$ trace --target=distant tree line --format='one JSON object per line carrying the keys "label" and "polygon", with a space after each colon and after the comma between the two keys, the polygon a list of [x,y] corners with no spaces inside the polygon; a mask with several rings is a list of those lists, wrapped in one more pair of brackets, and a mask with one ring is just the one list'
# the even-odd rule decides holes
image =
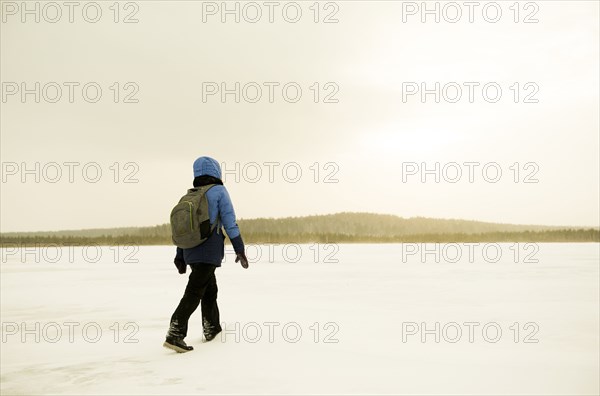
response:
{"label": "distant tree line", "polygon": [[[266,218],[239,220],[238,224],[246,243],[363,243],[436,242],[444,243],[459,242],[600,242],[600,231],[596,229],[580,229],[543,226],[531,226],[489,223],[463,220],[416,218],[405,219],[396,216],[364,213],[337,213],[339,214],[273,219]],[[103,229],[70,231],[27,233],[10,233],[0,234],[0,245],[5,246],[67,245],[172,245],[169,224],[164,224],[151,227]]]}
{"label": "distant tree line", "polygon": [[[496,232],[472,234],[459,233],[453,234],[422,234],[395,236],[362,236],[345,234],[305,233],[296,234],[276,233],[244,233],[244,242],[253,244],[262,243],[373,243],[421,243],[516,242],[600,242],[600,231],[592,229],[568,229],[566,230],[507,232]],[[17,246],[38,246],[57,245],[61,246],[96,245],[172,245],[170,236],[160,235],[126,235],[114,236],[104,235],[95,237],[59,236],[33,236],[1,237],[0,245],[4,247]]]}

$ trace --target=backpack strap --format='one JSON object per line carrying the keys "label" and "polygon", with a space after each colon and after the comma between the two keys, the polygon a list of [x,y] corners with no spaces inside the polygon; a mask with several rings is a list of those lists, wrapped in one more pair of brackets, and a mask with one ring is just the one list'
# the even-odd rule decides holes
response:
{"label": "backpack strap", "polygon": [[[206,197],[206,199],[200,201],[200,211],[204,212],[205,213],[210,214],[208,207],[208,197]],[[216,225],[220,225],[219,216],[218,212],[217,215],[216,220],[214,224],[211,224],[210,230],[210,234],[211,236],[214,231],[216,227],[217,231],[221,228]],[[195,190],[198,190],[202,188],[205,188],[204,195],[206,195],[209,190],[217,184],[208,184],[210,185],[199,186],[201,187],[196,187]]]}

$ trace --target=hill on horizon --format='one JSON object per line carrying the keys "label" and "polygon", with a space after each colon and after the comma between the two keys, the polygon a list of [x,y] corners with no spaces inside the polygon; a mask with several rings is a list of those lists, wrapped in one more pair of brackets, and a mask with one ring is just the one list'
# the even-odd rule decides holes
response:
{"label": "hill on horizon", "polygon": [[[333,214],[277,218],[238,219],[238,223],[243,235],[249,235],[260,236],[262,240],[271,236],[278,238],[305,235],[328,235],[349,236],[361,238],[376,238],[380,237],[391,238],[412,235],[449,234],[475,234],[496,233],[535,232],[559,230],[587,229],[591,227],[575,227],[509,224],[457,219],[444,219],[420,217],[405,218],[395,215],[358,212],[341,212]],[[102,228],[75,230],[20,232],[10,232],[1,234],[4,238],[23,237],[77,237],[81,238],[114,237],[130,236],[170,238],[170,225],[166,223],[157,226],[135,227]]]}

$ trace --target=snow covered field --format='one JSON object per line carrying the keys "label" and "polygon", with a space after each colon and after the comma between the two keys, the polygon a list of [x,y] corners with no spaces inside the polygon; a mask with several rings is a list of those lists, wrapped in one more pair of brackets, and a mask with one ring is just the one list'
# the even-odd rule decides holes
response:
{"label": "snow covered field", "polygon": [[599,394],[599,244],[481,245],[438,246],[439,263],[433,253],[421,257],[425,245],[355,245],[306,245],[282,247],[257,246],[249,248],[248,258],[262,256],[245,271],[229,255],[217,274],[221,320],[228,331],[210,343],[202,343],[200,310],[192,316],[187,342],[195,347],[195,351],[179,355],[162,347],[168,321],[183,292],[188,275],[178,275],[172,261],[175,248],[165,246],[129,248],[3,250],[1,269],[1,395],[24,394],[395,394]]}

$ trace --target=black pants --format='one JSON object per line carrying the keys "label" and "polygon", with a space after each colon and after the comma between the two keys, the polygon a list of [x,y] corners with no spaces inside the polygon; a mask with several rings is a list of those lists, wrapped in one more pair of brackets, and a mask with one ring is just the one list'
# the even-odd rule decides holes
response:
{"label": "black pants", "polygon": [[217,294],[218,290],[216,281],[215,272],[216,267],[208,264],[189,264],[192,270],[183,296],[178,306],[172,316],[168,336],[185,338],[187,334],[189,318],[201,302],[201,310],[203,321],[203,330],[205,335],[218,333],[221,329],[219,318],[219,310],[217,304]]}

